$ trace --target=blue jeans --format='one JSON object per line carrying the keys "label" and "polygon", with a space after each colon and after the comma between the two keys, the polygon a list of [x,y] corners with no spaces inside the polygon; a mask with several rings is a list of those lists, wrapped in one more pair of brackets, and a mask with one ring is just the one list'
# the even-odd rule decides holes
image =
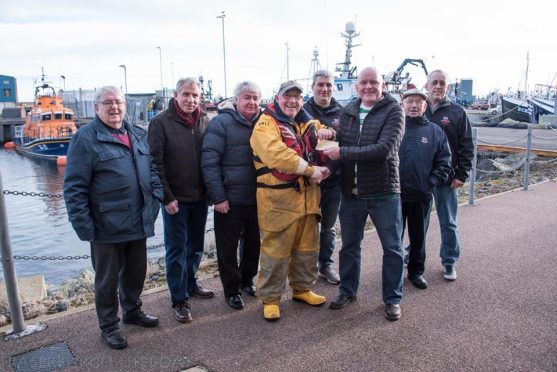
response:
{"label": "blue jeans", "polygon": [[460,255],[459,238],[457,228],[457,207],[458,205],[457,190],[452,188],[448,185],[441,185],[443,186],[438,186],[434,192],[434,196],[436,208],[440,226],[441,237],[440,256],[444,267],[454,266]]}
{"label": "blue jeans", "polygon": [[387,304],[398,304],[402,300],[403,292],[403,275],[402,228],[401,203],[400,196],[392,199],[377,200],[363,199],[355,197],[347,197],[343,195],[339,214],[340,218],[342,237],[342,247],[339,254],[339,272],[341,280],[340,293],[349,296],[356,296],[359,285],[361,261],[361,244],[363,237],[365,224],[368,216],[370,216],[381,242],[383,250],[382,283],[383,301]]}
{"label": "blue jeans", "polygon": [[318,262],[319,269],[323,269],[332,266],[334,262],[332,258],[335,246],[335,240],[336,236],[335,225],[339,211],[341,196],[341,190],[339,182],[331,188],[321,188],[321,199],[320,203],[321,213],[320,240],[320,248]]}
{"label": "blue jeans", "polygon": [[197,202],[178,202],[179,211],[173,215],[168,214],[162,205],[162,211],[164,226],[164,236],[166,252],[166,261],[167,281],[171,297],[171,305],[174,306],[188,301],[189,297],[188,291],[194,290],[197,285],[195,275],[198,269],[203,254],[204,246],[205,229],[208,211],[208,205],[206,201],[201,201]]}

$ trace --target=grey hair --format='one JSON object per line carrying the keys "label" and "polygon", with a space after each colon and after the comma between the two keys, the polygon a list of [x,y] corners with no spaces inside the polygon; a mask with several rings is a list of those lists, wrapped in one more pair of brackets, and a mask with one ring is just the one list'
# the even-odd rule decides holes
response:
{"label": "grey hair", "polygon": [[450,81],[449,80],[449,76],[448,73],[440,69],[438,69],[431,71],[427,76],[427,83],[429,83],[432,75],[436,73],[439,73],[444,75],[446,82]]}
{"label": "grey hair", "polygon": [[243,90],[249,90],[257,92],[260,98],[261,98],[261,91],[260,87],[256,84],[250,81],[242,81],[235,86],[233,93],[235,98],[238,98]]}
{"label": "grey hair", "polygon": [[183,78],[179,79],[176,85],[176,92],[180,91],[181,87],[185,85],[189,86],[194,85],[196,85],[201,91],[202,87],[202,86],[200,82],[197,78],[191,77],[185,77],[187,78]]}
{"label": "grey hair", "polygon": [[125,96],[122,91],[118,88],[114,86],[102,86],[98,91],[95,96],[95,102],[100,102],[101,97],[106,93],[111,93],[115,94],[119,96],[125,100]]}
{"label": "grey hair", "polygon": [[333,75],[330,71],[326,70],[318,70],[313,74],[312,81],[312,88],[316,83],[316,82],[319,77],[328,78],[332,80],[333,80]]}

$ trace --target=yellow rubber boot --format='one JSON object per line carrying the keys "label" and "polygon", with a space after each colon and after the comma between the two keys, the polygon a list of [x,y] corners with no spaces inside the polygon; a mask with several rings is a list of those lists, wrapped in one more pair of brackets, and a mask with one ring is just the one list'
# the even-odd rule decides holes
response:
{"label": "yellow rubber boot", "polygon": [[263,311],[264,319],[270,321],[275,321],[280,319],[280,310],[279,305],[271,304],[263,304]]}
{"label": "yellow rubber boot", "polygon": [[326,301],[326,297],[313,293],[311,290],[309,291],[298,293],[293,293],[293,297],[292,295],[293,300],[300,301],[304,302],[312,306],[319,306],[323,305]]}

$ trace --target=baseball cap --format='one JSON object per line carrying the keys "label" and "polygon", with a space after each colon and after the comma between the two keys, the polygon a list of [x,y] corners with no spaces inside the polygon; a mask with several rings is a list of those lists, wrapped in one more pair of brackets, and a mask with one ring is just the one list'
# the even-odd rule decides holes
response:
{"label": "baseball cap", "polygon": [[301,94],[303,91],[301,84],[296,81],[292,80],[290,80],[281,84],[279,89],[278,94],[281,95],[292,89],[297,89]]}

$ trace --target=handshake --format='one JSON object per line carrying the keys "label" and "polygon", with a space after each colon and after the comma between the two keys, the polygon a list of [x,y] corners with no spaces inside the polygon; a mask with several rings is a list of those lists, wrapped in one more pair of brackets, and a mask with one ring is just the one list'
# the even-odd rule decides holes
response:
{"label": "handshake", "polygon": [[327,167],[321,166],[314,166],[313,169],[314,171],[311,177],[311,180],[319,184],[320,183],[329,176],[331,172],[330,171]]}

